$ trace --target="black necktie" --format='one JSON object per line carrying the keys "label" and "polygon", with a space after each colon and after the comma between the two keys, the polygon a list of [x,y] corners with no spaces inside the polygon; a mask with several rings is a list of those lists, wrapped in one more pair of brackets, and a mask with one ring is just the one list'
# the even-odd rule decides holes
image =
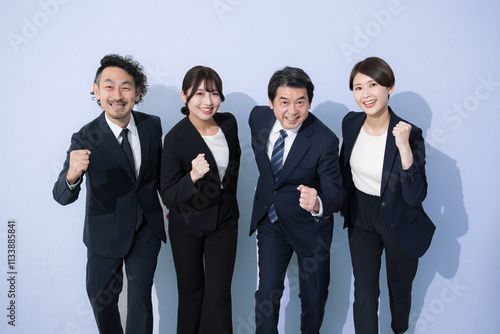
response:
{"label": "black necktie", "polygon": [[129,129],[125,128],[124,128],[120,134],[123,139],[121,145],[122,149],[124,152],[128,160],[133,172],[133,173],[135,177],[135,164],[132,149],[130,143],[128,139],[128,133]]}
{"label": "black necktie", "polygon": [[[122,150],[123,150],[132,169],[134,176],[136,175],[134,158],[133,156],[132,149],[130,143],[128,139],[128,129],[124,128],[120,134],[123,139],[121,144]],[[138,202],[137,201],[136,210],[136,230],[139,228],[142,222],[142,210]]]}

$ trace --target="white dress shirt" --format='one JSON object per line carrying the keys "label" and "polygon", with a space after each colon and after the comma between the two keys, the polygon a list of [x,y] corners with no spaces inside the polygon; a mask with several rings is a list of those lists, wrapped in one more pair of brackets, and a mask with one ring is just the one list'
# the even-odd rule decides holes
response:
{"label": "white dress shirt", "polygon": [[[141,164],[141,149],[139,137],[136,124],[132,114],[130,120],[126,128],[129,129],[128,134],[128,139],[130,143],[134,159],[135,167],[135,176],[138,177]],[[121,145],[123,139],[120,135],[123,129],[119,126],[114,123],[110,120],[106,114],[105,116],[106,121],[112,131],[114,135],[117,139],[119,144]]]}

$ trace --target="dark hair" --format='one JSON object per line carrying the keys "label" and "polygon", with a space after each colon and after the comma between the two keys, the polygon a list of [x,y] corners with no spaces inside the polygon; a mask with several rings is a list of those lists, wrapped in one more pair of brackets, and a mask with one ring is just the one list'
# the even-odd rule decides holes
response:
{"label": "dark hair", "polygon": [[376,57],[369,57],[364,60],[357,63],[353,68],[350,75],[349,88],[352,92],[353,88],[353,81],[355,76],[359,73],[361,73],[373,79],[378,84],[389,88],[394,86],[395,82],[395,77],[393,72],[391,68],[383,59]]}
{"label": "dark hair", "polygon": [[268,96],[271,102],[273,102],[275,98],[279,87],[306,88],[309,102],[311,104],[313,97],[314,86],[310,78],[302,69],[287,66],[280,70],[276,71],[272,76],[269,82],[268,87]]}
{"label": "dark hair", "polygon": [[[95,76],[94,83],[98,84],[102,71],[107,67],[118,67],[126,71],[129,75],[133,77],[134,81],[135,88],[140,91],[140,96],[137,102],[138,104],[142,101],[148,90],[147,77],[142,66],[138,62],[133,60],[131,56],[125,56],[125,57],[115,54],[110,54],[103,57],[100,62],[101,65],[98,69]],[[100,101],[97,99],[97,104],[101,105]],[[94,91],[90,93],[94,96]]]}
{"label": "dark hair", "polygon": [[[216,91],[219,93],[222,103],[225,99],[222,90],[222,81],[216,71],[211,68],[203,66],[198,65],[190,69],[185,75],[182,85],[182,92],[187,96],[185,106],[181,107],[181,112],[185,115],[189,115],[189,109],[187,106],[187,104],[194,95],[199,87],[204,81],[205,85],[205,91],[210,92]],[[191,92],[188,96],[188,92],[190,88],[192,88]]]}

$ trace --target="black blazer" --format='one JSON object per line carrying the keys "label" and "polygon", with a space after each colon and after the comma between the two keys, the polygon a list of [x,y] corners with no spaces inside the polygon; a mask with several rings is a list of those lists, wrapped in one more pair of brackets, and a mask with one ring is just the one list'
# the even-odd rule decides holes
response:
{"label": "black blazer", "polygon": [[[254,200],[250,231],[250,236],[257,229],[257,225],[267,213],[270,205],[274,203],[279,218],[288,237],[298,253],[304,256],[313,255],[318,251],[318,243],[322,240],[331,241],[333,226],[333,213],[340,209],[344,196],[338,158],[338,152],[339,140],[333,132],[311,113],[303,123],[295,139],[283,166],[279,179],[275,182],[266,148],[270,132],[276,120],[273,110],[266,106],[257,106],[252,111],[249,118],[252,140],[252,146],[259,171],[259,175]],[[297,189],[300,183],[316,189],[323,205],[323,215],[321,219],[315,219],[310,213],[299,206],[300,193]]]}
{"label": "black blazer", "polygon": [[[187,116],[174,126],[164,138],[164,148],[162,157],[161,178],[161,197],[165,205],[169,210],[169,221],[172,223],[186,225],[205,230],[212,230],[216,228],[221,189],[221,183],[216,162],[210,150],[197,130]],[[225,175],[222,181],[224,192],[228,198],[233,215],[236,220],[240,217],[236,195],[241,151],[239,143],[237,123],[235,117],[229,113],[215,113],[214,119],[220,127],[227,141],[229,152],[229,161]],[[201,153],[205,153],[205,158],[210,166],[210,171],[194,185],[189,174],[192,168],[191,162]]]}
{"label": "black blazer", "polygon": [[138,200],[148,222],[159,237],[166,243],[163,214],[158,196],[160,169],[160,160],[162,151],[161,142],[162,131],[160,119],[156,116],[133,111],[132,115],[136,123],[141,145],[141,165],[137,180],[122,149],[107,123],[104,112],[97,118],[83,127],[79,132],[73,134],[65,163],[53,189],[53,197],[59,204],[66,205],[75,201],[79,196],[81,181],[72,192],[66,184],[66,176],[69,166],[70,152],[74,150],[87,149],[91,151],[88,169],[85,173],[87,197],[83,240],[88,249],[103,256],[114,258],[123,258],[131,248],[136,226],[135,204]]}
{"label": "black blazer", "polygon": [[[382,174],[381,195],[382,214],[388,227],[395,236],[400,247],[409,255],[413,257],[421,257],[429,247],[435,229],[434,225],[422,208],[422,203],[427,194],[427,183],[425,171],[425,147],[421,129],[412,124],[409,140],[413,155],[414,161],[411,167],[407,170],[401,169],[401,159],[392,131],[395,125],[401,121],[408,122],[400,118],[389,107],[390,117]],[[340,160],[344,187],[346,191],[346,200],[342,209],[342,213],[345,219],[344,227],[355,224],[358,209],[357,202],[350,164],[350,158],[353,147],[366,117],[365,112],[350,112],[344,117],[342,125],[343,139]]]}

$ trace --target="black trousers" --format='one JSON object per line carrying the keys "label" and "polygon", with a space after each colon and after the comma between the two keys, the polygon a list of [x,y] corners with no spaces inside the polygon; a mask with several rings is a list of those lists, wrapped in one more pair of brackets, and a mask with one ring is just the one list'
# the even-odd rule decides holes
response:
{"label": "black trousers", "polygon": [[401,249],[385,221],[380,210],[380,198],[357,191],[357,195],[359,207],[358,218],[353,226],[349,226],[349,241],[354,277],[354,303],[353,307],[355,330],[357,334],[378,334],[378,301],[380,292],[379,285],[379,279],[382,253],[385,249],[385,254],[390,307],[392,320],[391,327],[394,333],[404,333],[408,328],[409,316],[410,312],[412,283],[417,271],[418,259],[409,256]]}
{"label": "black trousers", "polygon": [[139,230],[135,232],[134,241],[128,254],[123,258],[118,259],[104,257],[98,254],[88,251],[87,274],[87,293],[93,309],[98,328],[101,334],[123,334],[118,305],[118,299],[123,286],[123,265],[124,263],[127,279],[127,311],[126,334],[151,334],[153,330],[153,317],[151,296],[153,279],[157,263],[157,258],[161,245],[161,240],[151,228],[145,219]]}
{"label": "black trousers", "polygon": [[[286,271],[294,251],[293,247],[289,242],[281,222],[272,224],[267,216],[258,224],[257,231],[259,279],[258,289],[255,294],[256,303],[255,310],[256,334],[278,334],[278,329],[280,302],[283,294]],[[301,301],[301,323],[300,334],[319,334],[320,329],[323,319],[326,301],[327,301],[330,276],[330,256],[328,247],[311,256],[303,256],[297,253],[297,257],[299,272],[299,297]]]}
{"label": "black trousers", "polygon": [[231,285],[235,261],[237,244],[237,222],[233,216],[225,195],[221,195],[221,199],[219,207],[219,219],[216,229],[212,231],[208,231],[170,222],[169,227],[169,233],[177,279],[178,291],[178,309],[177,334],[232,334],[232,316]]}

